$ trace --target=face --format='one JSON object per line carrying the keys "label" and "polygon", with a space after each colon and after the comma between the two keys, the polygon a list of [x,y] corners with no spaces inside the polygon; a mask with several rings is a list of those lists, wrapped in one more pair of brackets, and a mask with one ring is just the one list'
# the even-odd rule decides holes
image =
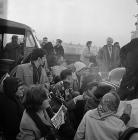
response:
{"label": "face", "polygon": [[73,77],[74,76],[70,75],[68,77],[67,75],[67,80],[65,81],[67,81],[71,84],[73,81]]}
{"label": "face", "polygon": [[88,43],[87,47],[88,45],[89,49],[92,45],[92,43]]}
{"label": "face", "polygon": [[48,39],[46,38],[44,38],[43,41],[43,43],[48,43]]}
{"label": "face", "polygon": [[13,37],[13,42],[16,43],[18,43],[18,37],[14,38]]}
{"label": "face", "polygon": [[19,86],[17,90],[16,95],[19,97],[23,97],[24,93],[24,87],[23,86]]}
{"label": "face", "polygon": [[88,96],[91,97],[92,97],[97,88],[97,86],[95,86],[90,90],[88,90]]}
{"label": "face", "polygon": [[59,40],[56,40],[56,45],[61,45],[61,44]]}
{"label": "face", "polygon": [[42,106],[45,110],[46,109],[50,107],[49,101],[50,103],[50,98],[46,99],[45,99],[42,104]]}
{"label": "face", "polygon": [[112,39],[108,39],[107,41],[107,45],[112,45],[113,41]]}
{"label": "face", "polygon": [[46,56],[45,54],[42,58],[38,58],[39,64],[42,66],[44,66],[46,62]]}
{"label": "face", "polygon": [[50,83],[51,82],[53,81],[53,77],[51,73],[48,77]]}

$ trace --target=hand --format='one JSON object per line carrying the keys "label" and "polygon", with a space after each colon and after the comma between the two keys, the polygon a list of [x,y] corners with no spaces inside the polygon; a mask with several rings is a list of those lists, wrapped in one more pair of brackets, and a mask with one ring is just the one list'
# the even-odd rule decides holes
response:
{"label": "hand", "polygon": [[83,97],[83,95],[79,95],[75,97],[73,98],[75,99],[73,99],[75,103],[78,101],[85,99]]}
{"label": "hand", "polygon": [[126,105],[124,109],[124,114],[128,114],[130,117],[132,109],[132,108],[131,104],[126,104]]}

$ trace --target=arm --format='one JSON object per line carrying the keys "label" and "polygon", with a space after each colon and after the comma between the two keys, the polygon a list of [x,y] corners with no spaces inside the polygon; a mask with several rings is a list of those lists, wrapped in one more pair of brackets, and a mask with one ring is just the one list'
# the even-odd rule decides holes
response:
{"label": "arm", "polygon": [[97,59],[97,63],[100,64],[102,63],[103,57],[103,51],[104,50],[100,49],[96,58]]}
{"label": "arm", "polygon": [[61,55],[64,56],[64,49],[65,48],[61,47]]}
{"label": "arm", "polygon": [[79,126],[75,135],[74,140],[85,140],[85,133],[86,121],[86,117],[87,113],[86,113],[83,118]]}

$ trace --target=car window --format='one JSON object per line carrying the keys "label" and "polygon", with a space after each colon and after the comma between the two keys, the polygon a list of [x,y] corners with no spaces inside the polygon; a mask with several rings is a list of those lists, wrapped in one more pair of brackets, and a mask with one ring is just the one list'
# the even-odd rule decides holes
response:
{"label": "car window", "polygon": [[31,33],[29,32],[27,32],[26,43],[26,47],[35,47],[35,42],[33,37]]}

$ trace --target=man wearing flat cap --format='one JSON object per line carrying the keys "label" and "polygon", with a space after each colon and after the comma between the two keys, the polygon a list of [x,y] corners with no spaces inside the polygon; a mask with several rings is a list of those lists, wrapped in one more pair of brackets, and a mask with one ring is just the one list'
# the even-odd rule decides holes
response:
{"label": "man wearing flat cap", "polygon": [[119,67],[120,65],[120,55],[119,57],[120,49],[117,47],[115,47],[111,44],[113,44],[113,39],[110,37],[108,37],[107,40],[107,44],[102,47],[99,51],[98,53],[97,60],[99,66],[100,72],[108,72],[115,68]]}

